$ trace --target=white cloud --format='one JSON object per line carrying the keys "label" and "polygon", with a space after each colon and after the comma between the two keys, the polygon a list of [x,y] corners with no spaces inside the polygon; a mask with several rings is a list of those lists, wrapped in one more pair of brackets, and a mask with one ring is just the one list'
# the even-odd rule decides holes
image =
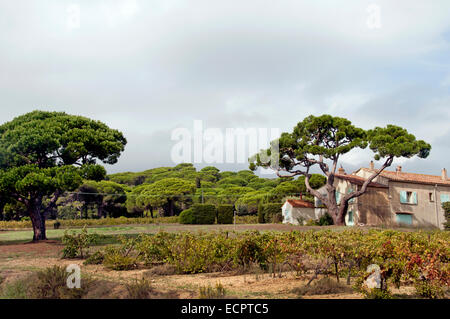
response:
{"label": "white cloud", "polygon": [[[0,3],[0,93],[1,99],[0,118],[6,121],[18,115],[38,108],[61,110],[97,118],[125,132],[129,141],[126,152],[118,165],[113,170],[151,167],[170,159],[170,129],[181,125],[189,126],[195,118],[202,120],[210,127],[276,127],[289,132],[295,124],[309,114],[329,113],[350,118],[354,124],[365,128],[392,123],[404,126],[420,138],[432,142],[434,152],[445,155],[432,160],[433,165],[442,166],[450,154],[443,138],[448,132],[450,94],[448,73],[449,59],[450,1],[395,1],[387,0],[335,2],[330,0],[316,1],[282,0],[277,1],[161,0],[71,1],[80,5],[80,28],[67,30],[67,3],[55,0],[39,1],[27,1],[27,10],[14,1]],[[381,28],[367,28],[368,7],[372,2],[380,7]],[[345,160],[349,163],[366,163],[370,158],[364,153],[354,153]],[[139,145],[149,137],[153,147],[142,149]],[[416,169],[426,169],[427,161],[417,161]]]}

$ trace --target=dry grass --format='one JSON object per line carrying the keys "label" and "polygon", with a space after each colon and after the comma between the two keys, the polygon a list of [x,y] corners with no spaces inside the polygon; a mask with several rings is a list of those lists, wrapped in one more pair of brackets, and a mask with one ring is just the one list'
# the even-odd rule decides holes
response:
{"label": "dry grass", "polygon": [[177,270],[175,266],[168,264],[164,264],[162,265],[158,265],[153,267],[145,272],[144,275],[145,277],[158,276],[168,276],[177,274]]}
{"label": "dry grass", "polygon": [[349,286],[346,286],[328,277],[324,277],[314,282],[310,285],[305,285],[301,287],[293,289],[292,292],[300,296],[309,295],[307,296],[316,295],[326,295],[348,293],[353,293],[353,289]]}

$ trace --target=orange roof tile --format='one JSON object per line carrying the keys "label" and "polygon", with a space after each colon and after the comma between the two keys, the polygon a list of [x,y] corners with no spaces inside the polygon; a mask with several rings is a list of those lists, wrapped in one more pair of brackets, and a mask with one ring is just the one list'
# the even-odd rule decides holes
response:
{"label": "orange roof tile", "polygon": [[[363,184],[366,180],[363,178],[359,176],[353,175],[349,175],[335,174],[336,177],[342,179],[346,180],[353,184],[359,185],[363,185]],[[388,188],[388,186],[376,182],[372,182],[367,186],[371,187],[384,188]]]}
{"label": "orange roof tile", "polygon": [[287,202],[293,206],[293,207],[300,208],[314,208],[314,204],[310,202],[308,202],[301,200],[287,199]]}
{"label": "orange roof tile", "polygon": [[413,183],[423,184],[438,185],[450,186],[450,179],[443,180],[441,176],[421,174],[404,172],[391,171],[385,170],[380,175],[384,177],[394,181]]}

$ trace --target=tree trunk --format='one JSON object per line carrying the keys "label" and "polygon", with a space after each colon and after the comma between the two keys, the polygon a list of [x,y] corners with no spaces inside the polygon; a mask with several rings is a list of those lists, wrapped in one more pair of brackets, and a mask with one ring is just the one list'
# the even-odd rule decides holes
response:
{"label": "tree trunk", "polygon": [[173,200],[169,200],[169,216],[174,216],[174,204]]}
{"label": "tree trunk", "polygon": [[5,204],[2,200],[2,202],[0,202],[0,220],[4,220],[4,208]]}
{"label": "tree trunk", "polygon": [[97,213],[98,213],[98,217],[100,220],[103,216],[103,202],[102,202],[98,204]]}
{"label": "tree trunk", "polygon": [[88,206],[86,205],[83,206],[84,214],[84,218],[87,219],[88,219]]}
{"label": "tree trunk", "polygon": [[34,235],[33,236],[33,241],[36,242],[42,240],[46,240],[45,215],[42,211],[42,198],[37,198],[39,199],[30,200],[28,207],[28,212],[30,216],[32,223]]}
{"label": "tree trunk", "polygon": [[348,208],[348,201],[344,201],[339,207],[339,208],[337,216],[337,225],[345,225],[345,218]]}
{"label": "tree trunk", "polygon": [[334,187],[329,187],[327,184],[327,189],[328,195],[326,203],[327,209],[329,214],[333,220],[334,225],[342,225],[341,221],[339,218],[339,207],[336,201],[336,196]]}

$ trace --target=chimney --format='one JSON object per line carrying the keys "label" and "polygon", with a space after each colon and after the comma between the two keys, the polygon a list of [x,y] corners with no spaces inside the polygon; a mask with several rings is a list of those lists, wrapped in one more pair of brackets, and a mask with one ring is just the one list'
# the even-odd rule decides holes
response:
{"label": "chimney", "polygon": [[374,170],[374,163],[372,160],[370,163],[370,169],[373,170]]}
{"label": "chimney", "polygon": [[397,173],[402,171],[402,166],[397,166],[396,171]]}
{"label": "chimney", "polygon": [[338,173],[341,175],[346,175],[346,173],[343,167],[342,166],[338,169]]}
{"label": "chimney", "polygon": [[442,180],[447,181],[448,179],[447,172],[445,168],[443,168],[441,174]]}

